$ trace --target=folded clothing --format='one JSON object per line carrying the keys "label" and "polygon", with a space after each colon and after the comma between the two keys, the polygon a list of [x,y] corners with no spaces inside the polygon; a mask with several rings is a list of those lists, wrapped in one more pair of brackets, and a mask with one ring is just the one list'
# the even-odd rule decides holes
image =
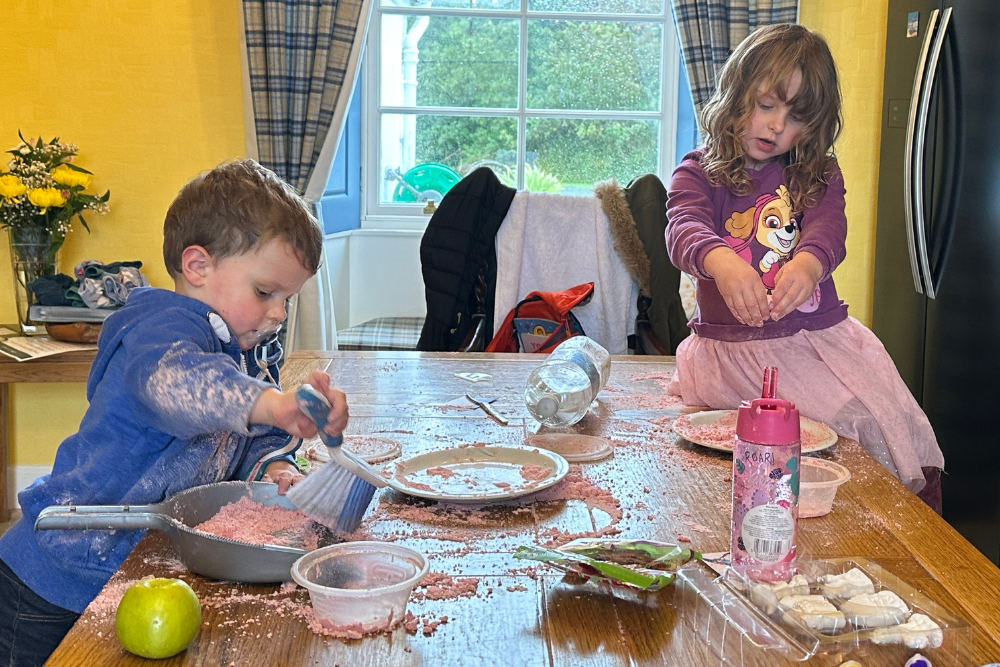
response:
{"label": "folded clothing", "polygon": [[124,305],[132,288],[151,285],[141,271],[142,261],[130,261],[116,262],[105,265],[95,260],[86,260],[75,266],[73,277],[62,274],[41,277],[31,282],[28,286],[40,305],[85,307],[93,309],[117,308]]}

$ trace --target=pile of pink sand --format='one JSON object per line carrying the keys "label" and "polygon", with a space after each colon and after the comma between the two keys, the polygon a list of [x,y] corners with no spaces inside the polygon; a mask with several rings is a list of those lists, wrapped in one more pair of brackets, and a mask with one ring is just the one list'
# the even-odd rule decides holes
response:
{"label": "pile of pink sand", "polygon": [[225,506],[209,520],[194,527],[198,531],[250,544],[287,546],[309,550],[317,549],[318,543],[318,526],[299,511],[284,508],[277,505],[267,506],[245,497],[238,501]]}

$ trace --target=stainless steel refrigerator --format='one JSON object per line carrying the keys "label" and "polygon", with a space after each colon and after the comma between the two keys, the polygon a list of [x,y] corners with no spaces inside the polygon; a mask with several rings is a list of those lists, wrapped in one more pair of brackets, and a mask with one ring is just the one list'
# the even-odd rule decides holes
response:
{"label": "stainless steel refrigerator", "polygon": [[929,417],[947,462],[942,480],[945,519],[995,563],[1000,557],[1000,318],[1000,0],[889,0],[884,83],[874,285],[873,331],[881,338],[909,387]]}

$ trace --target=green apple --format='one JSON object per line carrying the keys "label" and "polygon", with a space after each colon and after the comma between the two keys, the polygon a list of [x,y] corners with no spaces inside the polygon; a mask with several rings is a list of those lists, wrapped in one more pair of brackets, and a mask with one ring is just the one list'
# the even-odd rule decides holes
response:
{"label": "green apple", "polygon": [[123,647],[130,652],[143,657],[156,659],[170,657],[186,649],[196,636],[201,624],[201,610],[198,597],[187,583],[179,579],[153,578],[138,581],[127,590],[117,608],[115,623],[116,633]]}

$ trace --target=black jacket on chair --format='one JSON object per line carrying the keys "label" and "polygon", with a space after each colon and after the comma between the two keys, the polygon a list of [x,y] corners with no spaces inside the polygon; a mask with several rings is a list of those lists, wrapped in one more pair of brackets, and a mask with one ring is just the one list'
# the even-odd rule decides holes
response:
{"label": "black jacket on chair", "polygon": [[[478,309],[485,318],[487,338],[492,335],[496,271],[495,237],[514,197],[515,190],[502,184],[491,169],[482,167],[467,175],[446,194],[429,222],[420,244],[421,269],[424,282],[427,313],[417,348],[422,351],[454,351],[460,349],[472,323],[472,316]],[[481,302],[475,297],[474,286],[481,275],[486,286],[485,299]]]}

